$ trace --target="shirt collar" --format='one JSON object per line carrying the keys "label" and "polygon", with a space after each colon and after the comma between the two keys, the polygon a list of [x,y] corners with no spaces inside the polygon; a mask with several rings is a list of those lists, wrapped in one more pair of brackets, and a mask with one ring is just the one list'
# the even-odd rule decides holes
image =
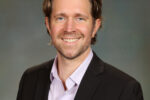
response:
{"label": "shirt collar", "polygon": [[[75,73],[74,71],[70,77],[74,82],[75,80],[75,83],[79,85],[88,67],[92,59],[93,55],[93,54],[92,50],[91,50],[88,56],[81,64],[75,71]],[[80,77],[79,78],[79,76],[80,76]]]}
{"label": "shirt collar", "polygon": [[50,79],[52,82],[54,78],[57,78],[55,79],[60,80],[59,75],[58,77],[57,64],[57,55],[54,60],[54,64],[53,62],[51,73],[50,75]]}
{"label": "shirt collar", "polygon": [[[66,81],[67,82],[69,78],[69,82],[71,79],[75,84],[79,85],[88,67],[92,59],[93,55],[93,54],[92,50],[91,50],[88,56],[80,65],[75,71],[75,73],[74,71],[71,75]],[[56,56],[53,64],[50,76],[50,79],[52,82],[54,78],[58,80],[60,80],[59,75],[58,77],[57,64],[57,56]]]}

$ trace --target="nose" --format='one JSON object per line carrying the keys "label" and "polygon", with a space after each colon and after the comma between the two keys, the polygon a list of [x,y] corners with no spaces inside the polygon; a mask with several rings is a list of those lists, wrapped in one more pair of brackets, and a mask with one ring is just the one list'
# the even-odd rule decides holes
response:
{"label": "nose", "polygon": [[74,32],[75,30],[75,23],[73,19],[71,18],[69,18],[66,22],[65,27],[65,31],[68,32]]}

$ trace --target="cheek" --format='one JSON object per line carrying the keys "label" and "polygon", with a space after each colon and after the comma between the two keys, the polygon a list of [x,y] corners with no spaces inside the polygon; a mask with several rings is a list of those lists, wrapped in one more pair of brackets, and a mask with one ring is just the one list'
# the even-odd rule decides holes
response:
{"label": "cheek", "polygon": [[77,25],[77,28],[82,34],[91,36],[92,32],[92,26],[88,25]]}
{"label": "cheek", "polygon": [[52,25],[51,28],[51,36],[55,37],[56,36],[61,33],[62,33],[62,31],[63,27],[60,25]]}

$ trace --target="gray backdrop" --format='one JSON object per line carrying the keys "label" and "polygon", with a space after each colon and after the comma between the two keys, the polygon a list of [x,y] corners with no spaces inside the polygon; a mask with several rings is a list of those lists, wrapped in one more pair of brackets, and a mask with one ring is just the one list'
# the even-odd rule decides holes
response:
{"label": "gray backdrop", "polygon": [[[42,0],[0,0],[0,100],[15,100],[17,94],[18,86],[22,73],[28,68],[34,65],[39,64],[52,58],[55,57],[55,49],[47,45],[49,41],[49,37],[47,34],[46,29],[44,23],[44,19],[42,11]],[[109,63],[124,71],[130,75],[136,78],[141,84],[143,89],[144,95],[145,100],[150,100],[150,78],[148,78],[150,75],[150,52],[149,54],[150,48],[150,8],[149,3],[150,5],[150,0],[103,0],[103,27],[98,33],[98,40],[96,44],[93,48],[100,58]]]}

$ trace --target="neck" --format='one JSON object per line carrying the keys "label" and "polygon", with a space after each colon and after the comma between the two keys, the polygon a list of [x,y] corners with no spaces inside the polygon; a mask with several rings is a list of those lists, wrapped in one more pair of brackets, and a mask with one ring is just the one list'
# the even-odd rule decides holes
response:
{"label": "neck", "polygon": [[86,58],[89,54],[91,49],[90,47],[88,50],[87,50],[79,56],[75,58],[70,60],[70,59],[65,58],[59,54],[58,55],[58,66],[57,64],[58,68],[58,74],[64,85],[66,80],[74,71],[75,71]]}

